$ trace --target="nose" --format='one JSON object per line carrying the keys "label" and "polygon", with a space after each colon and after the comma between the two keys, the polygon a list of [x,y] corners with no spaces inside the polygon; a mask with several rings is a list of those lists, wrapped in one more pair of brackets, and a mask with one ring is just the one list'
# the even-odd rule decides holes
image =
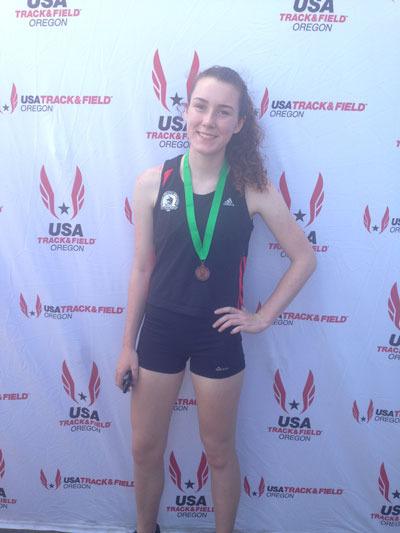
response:
{"label": "nose", "polygon": [[204,113],[203,116],[203,125],[207,126],[208,127],[213,127],[215,124],[215,113],[211,109]]}

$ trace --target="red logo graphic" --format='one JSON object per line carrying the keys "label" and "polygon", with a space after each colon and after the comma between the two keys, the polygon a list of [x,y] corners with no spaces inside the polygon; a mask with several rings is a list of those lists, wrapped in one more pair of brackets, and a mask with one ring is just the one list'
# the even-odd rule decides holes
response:
{"label": "red logo graphic", "polygon": [[5,104],[1,106],[0,111],[2,114],[7,112],[11,114],[12,113],[13,113],[17,106],[18,101],[18,97],[16,87],[14,83],[12,86],[10,97],[10,105]]}
{"label": "red logo graphic", "polygon": [[265,482],[263,477],[261,477],[258,488],[258,491],[252,491],[246,475],[244,478],[244,490],[246,494],[250,497],[256,496],[261,497],[263,493],[264,495],[265,489]]}
{"label": "red logo graphic", "polygon": [[[314,399],[315,392],[314,377],[310,369],[309,371],[308,377],[304,387],[302,396],[303,400],[303,409],[300,414],[304,413],[308,409],[312,403]],[[288,413],[286,406],[286,392],[278,369],[275,374],[273,389],[275,398],[277,402],[284,411]],[[298,407],[293,405],[295,404],[299,405],[295,401],[290,404],[293,409]]]}
{"label": "red logo graphic", "polygon": [[126,217],[131,224],[133,224],[133,214],[131,206],[130,206],[128,198],[126,196],[125,200],[124,209]]}
{"label": "red logo graphic", "polygon": [[268,109],[269,101],[269,95],[268,88],[265,88],[265,90],[261,103],[259,113],[259,118],[261,119]]}
{"label": "red logo graphic", "polygon": [[[372,231],[378,231],[379,229],[379,234],[383,233],[387,227],[389,223],[389,209],[387,206],[381,221],[380,228],[376,225],[372,226]],[[371,217],[369,209],[369,206],[367,205],[364,211],[364,214],[363,219],[364,225],[368,232],[371,233]]]}
{"label": "red logo graphic", "polygon": [[389,481],[385,468],[384,463],[382,463],[380,469],[380,473],[378,481],[379,490],[380,492],[388,502],[392,502],[391,501],[388,496],[389,496]]}
{"label": "red logo graphic", "polygon": [[[170,111],[166,103],[167,83],[161,63],[159,56],[158,50],[156,50],[153,60],[153,67],[152,74],[153,88],[157,98],[166,110]],[[199,60],[196,50],[194,54],[191,67],[186,86],[187,90],[187,101],[189,101],[189,96],[193,86],[194,81],[199,71]],[[174,104],[182,99],[177,96],[173,98]]]}
{"label": "red logo graphic", "polygon": [[[305,227],[311,225],[319,214],[322,208],[324,198],[323,183],[323,179],[321,173],[319,173],[315,187],[311,197],[309,206],[310,208],[310,213],[309,220]],[[289,210],[291,206],[291,199],[285,176],[285,172],[283,172],[280,178],[279,185],[280,190],[286,204]],[[303,219],[306,213],[302,213],[300,209],[299,212],[295,213],[296,221],[299,220],[303,221]]]}
{"label": "red logo graphic", "polygon": [[38,318],[42,312],[42,304],[39,296],[38,294],[36,298],[35,311],[28,311],[28,307],[26,302],[22,293],[20,293],[20,298],[19,302],[20,308],[23,314],[28,318],[30,318],[30,314],[32,316],[36,316],[36,318]]}
{"label": "red logo graphic", "polygon": [[[180,468],[176,460],[175,456],[173,452],[171,452],[169,462],[169,471],[172,482],[176,485],[181,492],[187,492],[182,487],[182,477]],[[197,488],[196,492],[200,491],[207,481],[208,479],[209,470],[206,455],[203,451],[197,471]],[[194,487],[194,483],[190,480],[185,483],[187,489]]]}
{"label": "red logo graphic", "polygon": [[358,406],[356,401],[353,402],[352,412],[353,414],[354,419],[359,423],[363,422],[367,422],[367,424],[371,420],[373,415],[374,409],[373,401],[371,400],[370,400],[367,412],[367,416],[366,417],[364,416],[360,418],[360,414]]}
{"label": "red logo graphic", "polygon": [[388,312],[390,318],[398,329],[400,329],[400,300],[397,285],[395,282],[393,286],[392,285],[390,296],[388,300]]}
{"label": "red logo graphic", "polygon": [[371,513],[371,519],[380,521],[380,525],[395,526],[399,524],[400,505],[393,500],[400,499],[400,493],[399,489],[394,490],[390,490],[390,484],[384,463],[382,463],[380,467],[378,481],[378,488],[380,493],[388,503],[383,504],[378,512]]}
{"label": "red logo graphic", "polygon": [[170,168],[165,171],[162,178],[162,186],[164,187],[170,177],[173,172],[173,168]]}
{"label": "red logo graphic", "polygon": [[40,480],[42,485],[48,490],[53,489],[57,490],[60,487],[61,483],[61,474],[59,469],[57,469],[57,470],[54,483],[48,483],[47,478],[42,468],[40,471]]}
{"label": "red logo graphic", "polygon": [[[93,361],[90,379],[88,387],[89,394],[90,406],[95,402],[99,395],[101,382],[97,366]],[[62,380],[64,389],[67,394],[75,403],[79,404],[75,396],[75,384],[71,374],[65,361],[64,360],[62,367]],[[80,399],[86,401],[86,396],[82,393],[80,393]]]}
{"label": "red logo graphic", "polygon": [[[83,206],[85,189],[84,188],[82,177],[79,167],[76,167],[75,177],[71,193],[72,209],[72,213],[70,219],[74,219]],[[40,178],[40,189],[42,200],[44,204],[54,217],[59,218],[55,211],[55,197],[49,180],[46,173],[44,164],[41,169]],[[71,206],[67,206],[64,204],[58,208],[61,210],[61,214],[67,213]]]}
{"label": "red logo graphic", "polygon": [[3,478],[3,477],[5,473],[5,462],[2,451],[0,448],[0,479]]}
{"label": "red logo graphic", "polygon": [[[398,289],[396,281],[391,288],[389,297],[387,303],[388,314],[390,319],[398,330],[400,330],[400,299]],[[388,345],[384,345],[382,344],[377,346],[377,353],[386,353],[389,360],[400,360],[400,336],[393,332],[388,339]],[[399,509],[400,511],[400,504]]]}

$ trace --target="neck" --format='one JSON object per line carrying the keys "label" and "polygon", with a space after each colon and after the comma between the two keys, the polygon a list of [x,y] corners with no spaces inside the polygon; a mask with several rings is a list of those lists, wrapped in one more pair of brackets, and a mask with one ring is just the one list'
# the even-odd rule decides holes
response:
{"label": "neck", "polygon": [[218,180],[219,174],[225,158],[225,151],[210,155],[204,155],[194,151],[189,151],[189,163],[192,176],[192,180],[207,182],[213,182]]}

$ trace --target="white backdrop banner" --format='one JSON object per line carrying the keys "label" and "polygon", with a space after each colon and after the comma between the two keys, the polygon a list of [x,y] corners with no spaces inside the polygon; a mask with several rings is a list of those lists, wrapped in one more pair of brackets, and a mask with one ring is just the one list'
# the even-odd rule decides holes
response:
{"label": "white backdrop banner", "polygon": [[[399,383],[400,361],[400,189],[399,185],[400,121],[398,100],[400,92],[399,0],[353,0],[205,1],[3,0],[0,7],[0,171],[1,294],[0,437],[0,526],[69,531],[132,531],[135,521],[129,401],[114,385],[114,368],[121,344],[133,247],[132,193],[136,176],[145,169],[186,150],[188,144],[182,111],[187,100],[187,83],[198,71],[218,63],[237,69],[248,84],[265,136],[265,156],[269,175],[315,249],[319,266],[311,280],[269,330],[256,336],[244,335],[247,368],[239,415],[237,441],[242,473],[242,493],[236,528],[243,532],[381,532],[400,525]],[[168,531],[185,532],[213,528],[213,509],[207,463],[198,433],[194,392],[187,376],[175,406],[165,462],[166,482],[158,520]],[[289,261],[265,226],[256,219],[245,276],[245,306],[252,311],[269,296]]]}

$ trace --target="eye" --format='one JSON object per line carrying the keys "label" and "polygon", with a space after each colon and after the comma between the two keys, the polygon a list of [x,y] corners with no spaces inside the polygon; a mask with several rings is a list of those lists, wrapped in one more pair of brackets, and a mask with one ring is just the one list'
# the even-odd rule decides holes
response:
{"label": "eye", "polygon": [[223,117],[227,117],[232,115],[232,114],[231,110],[224,108],[218,110],[218,115]]}
{"label": "eye", "polygon": [[200,110],[204,110],[205,108],[205,104],[199,103],[194,103],[193,106],[196,109]]}

